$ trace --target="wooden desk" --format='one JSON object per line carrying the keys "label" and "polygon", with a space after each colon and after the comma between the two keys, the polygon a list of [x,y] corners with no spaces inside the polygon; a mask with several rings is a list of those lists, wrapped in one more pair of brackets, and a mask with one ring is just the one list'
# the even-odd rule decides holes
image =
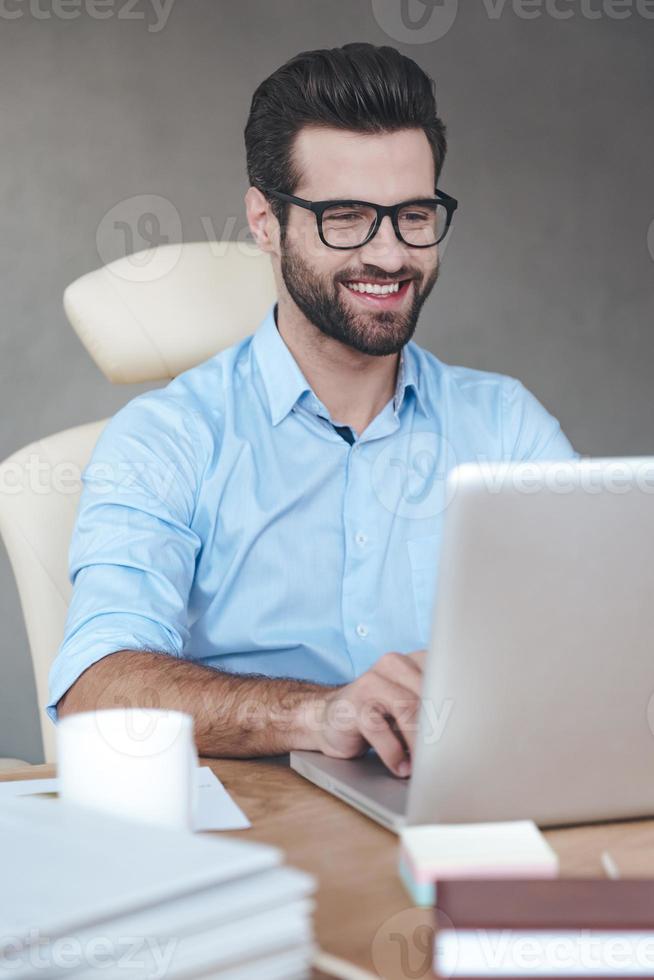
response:
{"label": "wooden desk", "polygon": [[[423,968],[424,958],[413,940],[418,924],[429,921],[429,911],[414,909],[396,874],[396,837],[348,806],[310,784],[288,768],[287,760],[202,760],[210,766],[252,821],[252,828],[232,836],[278,845],[286,852],[288,863],[315,874],[319,884],[315,922],[318,941],[324,950],[390,980],[428,980],[430,973]],[[559,855],[563,875],[603,875],[599,855],[608,848],[624,874],[654,874],[654,820],[605,824],[548,831],[545,835]],[[56,774],[53,766],[40,766],[1,772],[1,779],[47,778]]]}

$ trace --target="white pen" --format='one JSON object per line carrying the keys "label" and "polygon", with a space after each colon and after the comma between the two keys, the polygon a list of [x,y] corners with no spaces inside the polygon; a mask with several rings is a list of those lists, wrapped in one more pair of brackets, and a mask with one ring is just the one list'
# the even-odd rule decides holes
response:
{"label": "white pen", "polygon": [[612,856],[608,851],[602,852],[600,860],[603,868],[608,878],[616,880],[620,878],[620,872]]}

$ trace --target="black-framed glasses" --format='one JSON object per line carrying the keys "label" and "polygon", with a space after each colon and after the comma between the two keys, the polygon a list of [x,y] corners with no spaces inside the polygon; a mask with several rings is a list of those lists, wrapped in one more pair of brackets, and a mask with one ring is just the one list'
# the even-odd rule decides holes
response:
{"label": "black-framed glasses", "polygon": [[373,238],[385,216],[390,216],[395,233],[398,239],[411,247],[418,248],[433,247],[443,240],[449,229],[458,201],[438,189],[434,198],[418,198],[387,206],[356,200],[331,200],[314,202],[274,190],[261,190],[265,194],[310,210],[315,214],[321,241],[330,248],[349,249],[361,247]]}

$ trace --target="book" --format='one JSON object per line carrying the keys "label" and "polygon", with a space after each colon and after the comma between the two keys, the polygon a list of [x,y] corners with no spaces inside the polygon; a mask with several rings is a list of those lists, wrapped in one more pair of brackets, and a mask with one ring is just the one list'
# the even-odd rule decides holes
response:
{"label": "book", "polygon": [[221,837],[198,837],[186,831],[151,826],[57,800],[23,796],[0,804],[0,866],[3,870],[0,894],[0,977],[22,980],[37,977],[91,979],[101,974],[106,980],[203,976],[239,980],[253,975],[271,980],[308,977],[314,945],[312,923],[314,879],[305,873],[284,866],[282,853],[275,847]]}
{"label": "book", "polygon": [[654,879],[561,878],[554,880],[452,880],[439,882],[435,916],[434,971],[437,977],[465,978],[552,977],[583,977],[606,978],[654,976]]}

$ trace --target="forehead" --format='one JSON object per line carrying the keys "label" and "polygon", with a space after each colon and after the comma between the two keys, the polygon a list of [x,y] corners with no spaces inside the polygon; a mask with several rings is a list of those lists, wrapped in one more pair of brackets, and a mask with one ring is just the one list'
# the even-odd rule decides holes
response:
{"label": "forehead", "polygon": [[297,134],[293,148],[294,161],[302,178],[295,191],[296,195],[313,200],[344,198],[371,200],[381,204],[390,204],[416,196],[432,196],[435,187],[433,154],[423,129],[412,128],[391,133],[368,134],[323,127],[306,126]]}

